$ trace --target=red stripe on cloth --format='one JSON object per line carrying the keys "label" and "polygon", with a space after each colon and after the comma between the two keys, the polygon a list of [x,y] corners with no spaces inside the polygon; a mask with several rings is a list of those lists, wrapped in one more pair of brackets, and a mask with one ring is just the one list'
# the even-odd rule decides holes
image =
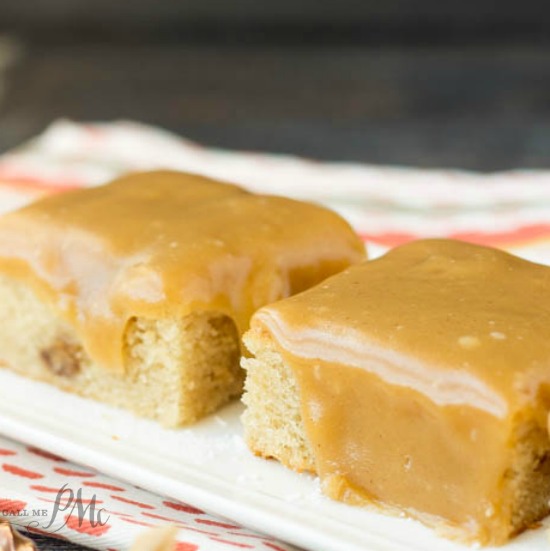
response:
{"label": "red stripe on cloth", "polygon": [[126,503],[137,506],[138,507],[146,509],[155,509],[155,507],[151,505],[136,501],[125,498],[115,495],[113,495],[109,496],[113,499]]}
{"label": "red stripe on cloth", "polygon": [[64,462],[67,461],[63,458],[54,454],[38,448],[31,447],[27,447],[27,450],[31,453],[38,456],[58,462]]}
{"label": "red stripe on cloth", "polygon": [[422,237],[408,233],[394,232],[376,233],[378,234],[361,232],[359,235],[363,241],[368,241],[389,247],[393,247],[415,239],[419,239]]}
{"label": "red stripe on cloth", "polygon": [[[429,237],[442,237],[456,239],[482,245],[495,246],[518,246],[533,241],[544,239],[550,239],[550,224],[542,224],[536,224],[526,225],[509,231],[491,232],[476,231],[464,232],[451,232],[445,235],[431,236]],[[360,235],[364,241],[370,241],[384,246],[391,247],[397,246],[414,240],[426,238],[430,236],[401,232],[369,233],[361,232]]]}
{"label": "red stripe on cloth", "polygon": [[266,537],[267,536],[261,535],[251,534],[247,533],[243,533],[234,531],[232,533],[231,531],[227,533],[229,534],[246,538],[251,538],[258,539],[262,540],[263,543]]}
{"label": "red stripe on cloth", "polygon": [[95,488],[106,489],[112,491],[125,491],[125,489],[124,488],[113,485],[102,483],[91,481],[83,481],[82,485],[89,487]]}
{"label": "red stripe on cloth", "polygon": [[187,525],[183,523],[178,523],[177,525],[179,529],[190,531],[207,535],[212,536],[219,536],[218,532],[208,531],[197,528],[192,527]]}
{"label": "red stripe on cloth", "polygon": [[203,530],[189,526],[184,525],[182,524],[178,524],[178,527],[183,530],[186,530],[198,533],[205,534],[211,536],[218,536],[218,533],[216,532]]}
{"label": "red stripe on cloth", "polygon": [[5,472],[26,478],[33,479],[37,479],[44,478],[44,475],[41,474],[34,471],[26,470],[28,469],[23,469],[15,465],[7,464],[2,464],[2,468]]}
{"label": "red stripe on cloth", "polygon": [[104,509],[105,512],[111,515],[113,515],[121,517],[126,517],[133,518],[134,515],[133,515],[126,513],[117,512],[109,509]]}
{"label": "red stripe on cloth", "polygon": [[210,537],[211,540],[227,544],[235,547],[242,548],[253,549],[254,547],[253,545],[225,540],[221,538],[215,537]]}
{"label": "red stripe on cloth", "polygon": [[67,469],[59,467],[56,467],[53,469],[56,473],[61,474],[66,476],[85,477],[92,477],[96,476],[96,473],[93,473],[81,471],[76,471],[71,469]]}
{"label": "red stripe on cloth", "polygon": [[523,243],[546,238],[550,238],[550,224],[541,224],[543,223],[523,226],[506,232],[485,233],[483,232],[459,232],[452,234],[453,238],[484,245],[506,245]]}
{"label": "red stripe on cloth", "polygon": [[85,519],[80,519],[77,517],[68,514],[65,518],[67,527],[72,530],[81,533],[98,537],[101,536],[110,530],[111,526],[108,524],[101,525],[98,523],[94,523],[94,525],[89,521]]}
{"label": "red stripe on cloth", "polygon": [[19,188],[42,191],[55,193],[84,187],[85,182],[73,178],[67,179],[61,179],[59,178],[54,180],[50,179],[42,178],[32,174],[26,174],[23,172],[12,169],[8,166],[0,166],[0,180],[3,184],[7,184],[15,188]]}
{"label": "red stripe on cloth", "polygon": [[9,179],[2,179],[0,182],[1,185],[14,189],[35,192],[39,192],[43,194],[54,193],[59,193],[79,189],[84,186],[74,185],[64,185],[42,182],[39,180],[17,179],[11,178]]}
{"label": "red stripe on cloth", "polygon": [[42,492],[52,493],[56,493],[60,492],[62,488],[61,487],[57,488],[39,485],[32,485],[31,484],[30,489],[36,490]]}
{"label": "red stripe on cloth", "polygon": [[176,542],[175,546],[174,551],[196,551],[200,548],[196,545],[191,543],[185,542]]}
{"label": "red stripe on cloth", "polygon": [[199,523],[212,526],[228,529],[236,529],[241,528],[238,526],[233,524],[225,523],[220,522],[206,519],[195,519],[196,522]]}
{"label": "red stripe on cloth", "polygon": [[86,132],[89,137],[95,140],[103,140],[109,134],[108,130],[104,129],[105,128],[100,128],[92,124],[83,124],[82,127]]}
{"label": "red stripe on cloth", "polygon": [[4,449],[0,449],[0,456],[12,456],[17,454],[17,452],[12,450]]}
{"label": "red stripe on cloth", "polygon": [[270,542],[265,541],[261,542],[267,547],[276,551],[288,551],[279,546]]}
{"label": "red stripe on cloth", "polygon": [[204,511],[184,503],[177,503],[169,501],[163,501],[164,505],[175,510],[193,514],[204,514]]}
{"label": "red stripe on cloth", "polygon": [[171,518],[156,514],[152,513],[145,512],[141,512],[142,515],[147,517],[156,519],[179,524],[183,526],[188,526],[183,521],[176,519]]}
{"label": "red stripe on cloth", "polygon": [[125,522],[142,526],[149,527],[154,527],[154,525],[153,524],[135,520],[130,518],[119,517],[121,518],[119,519]]}
{"label": "red stripe on cloth", "polygon": [[0,515],[16,515],[25,508],[27,504],[26,502],[8,499],[4,499],[0,498]]}

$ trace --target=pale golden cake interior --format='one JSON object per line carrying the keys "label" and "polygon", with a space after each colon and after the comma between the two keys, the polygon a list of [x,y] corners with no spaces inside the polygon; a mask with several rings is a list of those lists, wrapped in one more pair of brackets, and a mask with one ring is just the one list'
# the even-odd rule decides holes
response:
{"label": "pale golden cake interior", "polygon": [[65,390],[131,410],[138,415],[155,419],[167,426],[176,426],[190,423],[213,411],[241,392],[243,376],[239,365],[240,349],[238,332],[232,320],[225,315],[207,312],[191,314],[180,319],[172,318],[153,320],[138,318],[130,320],[124,334],[124,352],[126,367],[124,373],[105,369],[93,363],[85,352],[73,328],[59,317],[51,307],[40,300],[31,288],[12,278],[0,275],[0,318],[10,321],[1,328],[2,361],[21,374],[51,383]]}
{"label": "pale golden cake interior", "polygon": [[0,361],[18,372],[48,381],[70,391],[118,405],[173,426],[192,422],[219,407],[242,390],[243,375],[239,366],[240,336],[248,326],[250,316],[258,307],[307,288],[364,257],[364,247],[349,225],[339,216],[325,208],[284,198],[251,194],[238,187],[191,174],[161,171],[128,175],[108,185],[49,197],[0,218],[0,312],[5,322],[0,329]]}
{"label": "pale golden cake interior", "polygon": [[242,399],[246,407],[242,417],[247,444],[257,455],[278,460],[286,466],[300,472],[305,471],[316,472],[314,455],[306,435],[303,421],[298,383],[291,369],[283,360],[268,332],[258,329],[247,332],[244,337],[245,346],[253,357],[242,357],[241,364],[246,371],[245,390]]}
{"label": "pale golden cake interior", "polygon": [[548,514],[550,495],[550,442],[546,425],[550,402],[550,300],[550,269],[486,248],[444,240],[429,240],[399,247],[381,259],[352,267],[310,290],[259,310],[244,341],[255,357],[242,360],[247,373],[243,400],[247,406],[243,419],[248,444],[256,454],[277,459],[293,469],[316,471],[328,496],[354,504],[376,506],[391,512],[405,512],[451,537],[488,544],[500,544]]}

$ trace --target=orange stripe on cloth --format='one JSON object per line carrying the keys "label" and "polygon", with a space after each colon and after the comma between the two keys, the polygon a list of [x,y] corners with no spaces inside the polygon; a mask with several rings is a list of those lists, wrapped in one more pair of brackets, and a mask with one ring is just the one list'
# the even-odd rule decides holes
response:
{"label": "orange stripe on cloth", "polygon": [[393,247],[411,241],[428,237],[443,237],[456,239],[482,245],[501,247],[518,247],[545,240],[550,240],[550,224],[541,223],[526,225],[511,230],[495,232],[472,231],[452,232],[445,235],[432,236],[401,232],[369,233],[361,232],[360,235],[363,240],[372,242],[388,247]]}
{"label": "orange stripe on cloth", "polygon": [[67,191],[84,187],[84,183],[73,180],[58,181],[46,180],[30,176],[17,176],[10,173],[4,174],[2,169],[0,166],[0,185],[18,190],[22,190],[34,192],[49,193],[53,193]]}

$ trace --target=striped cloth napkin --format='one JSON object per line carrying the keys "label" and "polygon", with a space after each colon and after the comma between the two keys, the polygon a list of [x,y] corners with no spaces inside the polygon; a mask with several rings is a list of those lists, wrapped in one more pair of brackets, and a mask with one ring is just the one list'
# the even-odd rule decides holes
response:
{"label": "striped cloth napkin", "polygon": [[[550,263],[550,173],[524,170],[484,175],[454,170],[426,170],[341,163],[323,163],[287,156],[227,151],[205,148],[161,130],[131,122],[88,124],[58,121],[35,139],[0,158],[0,212],[8,211],[44,195],[87,186],[99,185],[126,171],[159,168],[171,168],[194,172],[242,184],[251,190],[315,201],[329,206],[349,220],[366,242],[372,256],[401,243],[421,237],[448,236],[507,249],[535,261]],[[144,529],[168,523],[179,528],[176,551],[225,551],[239,549],[271,551],[290,551],[291,547],[270,537],[262,536],[226,520],[215,518],[192,506],[150,493],[37,449],[0,437],[0,518],[38,533],[52,521],[47,533],[101,550],[126,550]],[[94,526],[79,522],[73,511],[57,516],[54,509],[70,501],[74,482],[81,490],[80,502],[105,510],[109,521]],[[58,492],[65,484],[69,490],[58,499]]]}

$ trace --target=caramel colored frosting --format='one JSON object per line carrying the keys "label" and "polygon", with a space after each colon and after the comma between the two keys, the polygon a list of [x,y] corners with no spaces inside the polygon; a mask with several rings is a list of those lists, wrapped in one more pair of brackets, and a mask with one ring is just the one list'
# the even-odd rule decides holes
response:
{"label": "caramel colored frosting", "polygon": [[122,341],[126,324],[132,317],[159,318],[186,315],[193,311],[215,311],[225,313],[233,319],[241,332],[247,328],[251,314],[259,307],[307,288],[364,257],[364,247],[347,223],[336,214],[322,207],[281,197],[251,194],[236,186],[185,173],[159,171],[125,176],[108,185],[51,196],[3,217],[0,221],[0,272],[26,280],[75,328],[91,358],[108,369],[123,369]]}
{"label": "caramel colored frosting", "polygon": [[499,523],[510,516],[510,496],[503,498],[503,486],[517,443],[512,428],[520,415],[546,430],[547,409],[540,398],[541,390],[550,384],[550,268],[525,261],[501,251],[450,240],[422,240],[398,247],[379,259],[355,265],[306,292],[262,309],[252,319],[252,330],[269,331],[280,354],[296,375],[300,390],[304,424],[326,492],[333,497],[353,503],[375,502],[397,507],[425,518],[442,518],[482,541],[498,540]]}

